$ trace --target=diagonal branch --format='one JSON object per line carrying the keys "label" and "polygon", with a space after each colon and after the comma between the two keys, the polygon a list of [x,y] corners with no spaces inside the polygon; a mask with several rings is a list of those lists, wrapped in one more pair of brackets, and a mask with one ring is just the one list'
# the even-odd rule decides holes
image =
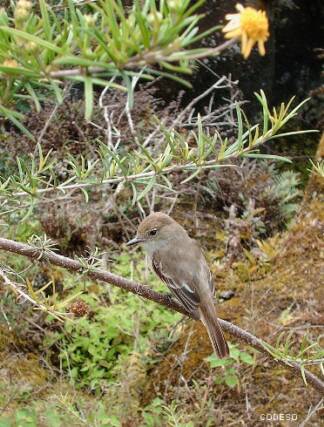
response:
{"label": "diagonal branch", "polygon": [[[158,293],[144,285],[116,275],[110,272],[101,269],[91,268],[85,269],[85,267],[81,262],[55,253],[51,251],[45,251],[36,247],[3,238],[0,238],[0,249],[27,257],[36,260],[42,260],[71,271],[79,272],[85,274],[93,279],[102,281],[111,284],[142,297],[153,301],[187,316],[191,317],[181,305],[167,295]],[[231,323],[225,320],[219,319],[220,324],[225,331],[236,338],[246,343],[269,357],[276,362],[288,368],[298,375],[302,373],[307,382],[314,388],[323,394],[324,391],[324,382],[311,372],[303,368],[302,364],[292,361],[287,361],[283,359],[278,359],[269,349],[271,346],[259,338]]]}

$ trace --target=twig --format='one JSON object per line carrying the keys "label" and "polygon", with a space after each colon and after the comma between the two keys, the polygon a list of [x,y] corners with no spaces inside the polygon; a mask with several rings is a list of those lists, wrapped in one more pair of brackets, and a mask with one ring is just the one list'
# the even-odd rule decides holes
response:
{"label": "twig", "polygon": [[[110,272],[101,269],[91,268],[84,271],[84,266],[78,261],[63,256],[50,251],[45,251],[36,247],[3,238],[0,238],[0,249],[27,257],[36,260],[42,260],[72,271],[81,272],[94,279],[109,283],[130,292],[147,299],[153,301],[187,316],[192,317],[180,304],[167,295],[161,294],[140,283],[118,276]],[[302,367],[299,363],[292,361],[288,362],[282,359],[278,359],[270,352],[268,344],[250,333],[227,321],[219,319],[222,328],[231,335],[248,344],[269,357],[277,363],[282,365],[300,375]],[[324,382],[315,375],[306,369],[303,369],[304,377],[311,386],[323,394],[324,391]]]}
{"label": "twig", "polygon": [[181,112],[174,121],[169,128],[170,129],[174,129],[181,121],[185,116],[188,112],[189,113],[192,109],[198,102],[216,89],[224,88],[229,86],[222,86],[225,81],[227,81],[227,77],[223,76],[222,77],[206,90],[198,96],[191,101]]}
{"label": "twig", "polygon": [[8,318],[3,308],[2,303],[1,305],[1,311],[4,318],[7,324],[9,331],[12,331],[12,328]]}
{"label": "twig", "polygon": [[43,137],[45,134],[50,124],[50,123],[55,115],[60,105],[61,104],[56,103],[45,124],[41,131],[37,140],[37,144],[41,144]]}
{"label": "twig", "polygon": [[0,276],[2,279],[5,285],[6,285],[13,289],[15,293],[22,297],[26,300],[28,301],[36,307],[45,312],[49,313],[58,320],[61,321],[64,319],[59,314],[42,304],[36,301],[32,298],[25,292],[21,290],[19,285],[10,280],[6,274],[3,269],[0,268]]}
{"label": "twig", "polygon": [[300,423],[299,427],[303,427],[307,426],[309,421],[318,410],[319,412],[322,408],[323,410],[323,404],[324,400],[323,398],[314,406],[316,407],[310,407],[307,415],[305,419],[302,423]]}
{"label": "twig", "polygon": [[[112,148],[115,148],[112,141],[112,126],[111,124],[112,120],[113,112],[109,114],[109,108],[113,107],[112,106],[110,101],[110,104],[108,108],[108,105],[104,104],[104,99],[107,92],[110,88],[108,84],[101,93],[99,100],[99,106],[103,111],[104,118],[106,123],[106,127],[105,131],[107,140],[107,145]],[[115,81],[111,78],[111,82]]]}
{"label": "twig", "polygon": [[[145,66],[159,62],[178,62],[179,60],[184,58],[188,60],[192,59],[194,60],[202,58],[219,55],[224,50],[230,47],[236,43],[236,39],[231,39],[214,48],[205,49],[203,52],[184,55],[187,52],[184,50],[172,53],[169,55],[165,55],[162,50],[154,50],[141,53],[131,58],[124,64],[112,64],[110,65],[120,69],[128,70],[145,67]],[[52,79],[58,79],[84,75],[84,67],[82,68],[65,69],[63,70],[53,71],[49,73],[48,77]],[[106,73],[110,71],[109,67],[93,66],[87,68],[87,74],[97,74]],[[47,75],[44,76],[46,79]]]}
{"label": "twig", "polygon": [[[35,147],[35,151],[37,149],[37,145],[40,144],[41,144],[43,138],[48,128],[58,109],[61,105],[60,103],[56,103],[46,122],[39,135],[37,140],[37,144]],[[71,84],[67,84],[67,82],[64,87],[62,97],[63,95],[63,99],[65,98],[71,86]]]}
{"label": "twig", "polygon": [[[193,171],[197,166],[194,162],[190,162],[183,165],[175,165],[167,167],[160,172],[153,170],[148,172],[144,172],[136,174],[132,174],[126,177],[124,176],[119,176],[102,180],[98,183],[90,182],[62,185],[43,188],[35,191],[35,195],[53,192],[55,189],[64,192],[71,189],[78,189],[96,186],[104,186],[112,184],[117,184],[121,182],[126,182],[135,181],[139,179],[155,177],[163,174],[164,175],[176,172],[185,171]],[[213,168],[214,166],[219,165],[221,161],[217,159],[213,159],[201,163],[200,166],[201,170]],[[244,149],[242,149],[240,153],[236,153],[227,157],[223,160],[227,160],[230,158],[236,158],[251,150],[249,146]],[[16,192],[11,196],[18,197],[23,197],[30,193],[23,191]],[[255,146],[255,147],[260,145],[272,138],[270,136],[262,138]],[[237,168],[237,165],[227,164],[223,167],[230,167]]]}

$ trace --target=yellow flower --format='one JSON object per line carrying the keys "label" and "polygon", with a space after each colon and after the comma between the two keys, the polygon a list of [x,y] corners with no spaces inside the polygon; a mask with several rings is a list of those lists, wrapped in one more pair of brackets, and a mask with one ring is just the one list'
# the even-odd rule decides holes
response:
{"label": "yellow flower", "polygon": [[91,26],[95,25],[96,21],[96,17],[95,16],[90,14],[86,14],[85,16],[84,14],[84,18],[87,25]]}
{"label": "yellow flower", "polygon": [[31,11],[32,5],[31,1],[25,0],[19,0],[16,5],[16,7],[14,13],[15,20],[19,22],[26,21],[29,16]]}
{"label": "yellow flower", "polygon": [[16,60],[12,59],[5,59],[3,63],[2,62],[2,66],[10,68],[14,68],[18,67],[18,64]]}
{"label": "yellow flower", "polygon": [[259,52],[262,57],[265,53],[265,49],[264,44],[267,40],[269,36],[269,23],[265,11],[257,10],[251,7],[243,7],[240,3],[235,6],[239,13],[226,15],[226,19],[229,21],[222,31],[227,34],[224,36],[229,39],[240,37],[242,45],[241,47],[241,51],[245,59],[249,56],[254,45],[257,43]]}
{"label": "yellow flower", "polygon": [[31,1],[25,0],[19,0],[17,3],[16,7],[19,8],[30,10],[32,8],[32,4]]}
{"label": "yellow flower", "polygon": [[22,21],[26,20],[29,16],[29,11],[27,9],[23,8],[16,8],[14,14],[14,18],[15,16],[16,21]]}

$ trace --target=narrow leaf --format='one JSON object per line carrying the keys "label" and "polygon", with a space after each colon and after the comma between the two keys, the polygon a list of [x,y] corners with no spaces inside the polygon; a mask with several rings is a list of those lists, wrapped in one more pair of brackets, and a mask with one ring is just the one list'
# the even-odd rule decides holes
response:
{"label": "narrow leaf", "polygon": [[293,162],[289,159],[285,157],[281,156],[267,154],[257,153],[245,153],[241,155],[243,156],[241,157],[253,158],[266,159],[280,161],[291,163]]}
{"label": "narrow leaf", "polygon": [[0,26],[0,31],[3,31],[12,35],[15,36],[25,39],[32,42],[36,43],[36,44],[51,50],[59,54],[62,53],[62,49],[52,43],[51,43],[36,36],[28,33],[24,31],[9,27]]}
{"label": "narrow leaf", "polygon": [[88,77],[84,77],[85,95],[85,120],[90,121],[92,115],[94,98],[93,100],[93,83],[91,77],[86,76]]}

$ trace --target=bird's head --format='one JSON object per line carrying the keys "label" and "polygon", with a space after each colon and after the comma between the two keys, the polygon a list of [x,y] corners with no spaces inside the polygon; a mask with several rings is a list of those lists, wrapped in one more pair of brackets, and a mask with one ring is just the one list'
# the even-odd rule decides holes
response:
{"label": "bird's head", "polygon": [[150,252],[151,251],[159,247],[172,239],[178,228],[182,229],[182,227],[178,224],[169,216],[161,212],[156,212],[151,214],[142,221],[139,225],[136,236],[131,241],[127,242],[127,246],[139,244],[143,244],[144,248]]}

